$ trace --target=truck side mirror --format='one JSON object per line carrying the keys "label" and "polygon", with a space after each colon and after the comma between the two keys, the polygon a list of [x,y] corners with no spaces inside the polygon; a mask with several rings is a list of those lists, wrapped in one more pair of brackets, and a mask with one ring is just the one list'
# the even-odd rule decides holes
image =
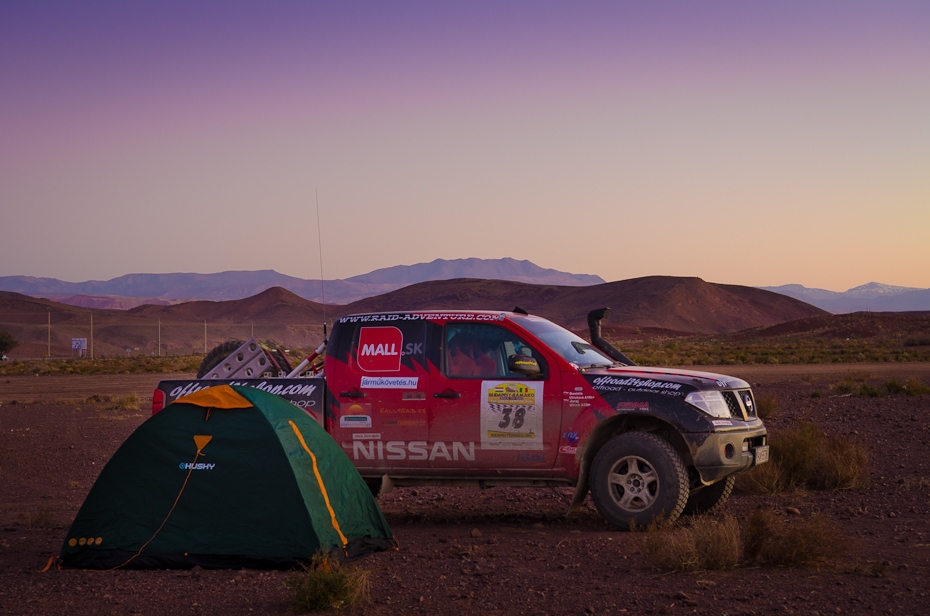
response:
{"label": "truck side mirror", "polygon": [[511,372],[515,372],[524,375],[528,377],[532,377],[540,375],[541,371],[540,367],[536,359],[530,356],[520,355],[511,355],[508,359],[508,367]]}

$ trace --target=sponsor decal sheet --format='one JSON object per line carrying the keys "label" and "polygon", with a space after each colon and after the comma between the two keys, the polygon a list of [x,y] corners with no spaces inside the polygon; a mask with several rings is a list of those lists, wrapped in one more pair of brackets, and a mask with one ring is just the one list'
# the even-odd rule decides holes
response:
{"label": "sponsor decal sheet", "polygon": [[509,450],[543,450],[542,430],[543,392],[544,383],[540,381],[519,382],[515,381],[483,381],[481,388],[481,448],[486,449]]}

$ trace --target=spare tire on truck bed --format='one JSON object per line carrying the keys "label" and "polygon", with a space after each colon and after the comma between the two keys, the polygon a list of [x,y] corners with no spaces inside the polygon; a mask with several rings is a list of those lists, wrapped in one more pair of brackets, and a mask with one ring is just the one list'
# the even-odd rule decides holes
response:
{"label": "spare tire on truck bed", "polygon": [[233,340],[222,343],[211,350],[203,359],[198,369],[196,378],[201,379],[244,343],[243,341]]}
{"label": "spare tire on truck bed", "polygon": [[[244,344],[244,341],[233,340],[222,343],[211,350],[203,359],[198,369],[196,379],[202,379],[208,374],[226,358],[231,355],[234,351]],[[284,354],[280,349],[264,344],[258,343],[259,346],[271,362],[272,366],[277,365],[276,369],[288,374],[292,369],[292,367]]]}

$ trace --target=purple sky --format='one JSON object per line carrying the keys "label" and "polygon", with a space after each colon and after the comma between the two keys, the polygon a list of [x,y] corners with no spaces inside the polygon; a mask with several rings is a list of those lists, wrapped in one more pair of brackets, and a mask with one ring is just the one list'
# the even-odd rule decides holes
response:
{"label": "purple sky", "polygon": [[460,2],[15,2],[0,3],[0,275],[46,276],[76,281],[136,273],[272,269],[306,279],[320,276],[315,193],[319,192],[325,277],[347,277],[390,265],[469,257],[530,259],[538,265],[615,280],[654,274],[698,276],[714,282],[754,285],[799,284],[841,290],[870,281],[927,288],[930,279],[930,2]]}

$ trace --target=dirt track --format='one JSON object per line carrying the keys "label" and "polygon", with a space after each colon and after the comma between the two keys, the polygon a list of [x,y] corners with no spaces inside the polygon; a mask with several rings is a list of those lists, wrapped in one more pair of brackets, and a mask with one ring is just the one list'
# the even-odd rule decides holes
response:
{"label": "dirt track", "polygon": [[[743,523],[753,509],[761,507],[781,512],[795,506],[804,517],[820,511],[830,516],[849,541],[849,550],[833,566],[819,570],[741,567],[729,572],[667,574],[644,569],[638,535],[610,530],[588,503],[582,512],[565,519],[570,490],[406,488],[387,494],[380,503],[401,546],[397,551],[375,555],[355,565],[371,571],[372,604],[344,611],[351,614],[438,613],[563,614],[606,613],[647,614],[930,614],[930,602],[924,587],[930,573],[930,456],[926,443],[930,424],[930,397],[831,397],[829,386],[850,371],[870,373],[873,384],[916,376],[930,385],[930,365],[884,365],[729,367],[719,370],[750,380],[759,396],[778,396],[780,407],[768,425],[775,432],[806,416],[833,434],[853,435],[868,446],[872,457],[870,486],[861,490],[774,497],[734,495],[724,509]],[[159,375],[120,375],[104,377],[3,377],[0,384],[0,614],[220,614],[285,613],[288,603],[284,572],[236,571],[38,571],[57,553],[76,512],[101,469],[122,441],[148,416],[149,395]],[[80,402],[92,394],[123,395],[135,392],[142,402],[140,411],[110,411]],[[10,405],[11,399],[36,403]]]}

